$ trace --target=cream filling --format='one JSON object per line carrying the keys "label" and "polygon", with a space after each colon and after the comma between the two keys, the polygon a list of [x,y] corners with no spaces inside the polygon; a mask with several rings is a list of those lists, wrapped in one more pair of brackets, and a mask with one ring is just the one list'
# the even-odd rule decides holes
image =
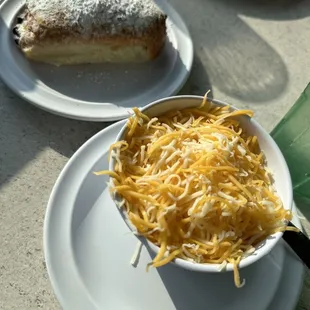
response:
{"label": "cream filling", "polygon": [[109,62],[113,63],[144,62],[151,59],[152,57],[150,52],[145,45],[138,44],[132,45],[124,45],[89,43],[71,43],[65,44],[61,44],[45,45],[28,47],[23,49],[23,51],[28,59],[32,59],[36,61],[48,63],[56,65],[85,64],[86,63],[102,63]]}

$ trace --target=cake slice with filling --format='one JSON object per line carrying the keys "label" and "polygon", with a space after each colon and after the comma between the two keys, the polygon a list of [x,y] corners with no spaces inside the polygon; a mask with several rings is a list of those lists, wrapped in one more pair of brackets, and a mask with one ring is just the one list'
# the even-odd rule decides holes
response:
{"label": "cake slice with filling", "polygon": [[115,63],[142,62],[155,59],[163,47],[166,36],[166,16],[152,0],[26,0],[24,11],[19,17],[14,31],[17,36],[18,45],[27,58],[37,61],[58,65],[96,63],[111,62]]}

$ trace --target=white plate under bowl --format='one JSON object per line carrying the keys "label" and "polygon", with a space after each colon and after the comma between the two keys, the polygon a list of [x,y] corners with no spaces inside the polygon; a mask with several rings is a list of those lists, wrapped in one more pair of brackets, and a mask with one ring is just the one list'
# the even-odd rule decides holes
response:
{"label": "white plate under bowl", "polygon": [[167,23],[167,39],[164,47],[157,59],[143,64],[101,64],[57,67],[50,65],[28,61],[20,51],[14,42],[12,30],[16,22],[16,17],[23,6],[24,1],[18,0],[6,0],[0,7],[0,75],[5,83],[21,97],[40,108],[65,117],[91,121],[110,121],[122,119],[128,116],[128,110],[134,106],[141,107],[155,100],[175,94],[179,91],[186,81],[190,73],[193,61],[193,44],[187,28],[180,16],[165,0],[159,0],[155,1],[168,16]]}
{"label": "white plate under bowl", "polygon": [[[153,259],[144,247],[137,267],[130,266],[130,261],[137,244],[137,238],[130,232],[111,199],[106,183],[109,178],[94,176],[92,172],[109,168],[107,158],[110,144],[114,142],[125,121],[121,121],[101,131],[82,146],[69,161],[59,177],[52,192],[47,209],[44,226],[44,246],[46,263],[54,291],[64,309],[85,310],[99,309],[110,310],[159,310],[194,310],[199,309],[222,310],[293,310],[302,285],[303,265],[282,239],[269,254],[254,264],[241,270],[241,277],[246,279],[246,285],[238,290],[234,285],[232,272],[213,274],[192,272],[179,268],[170,264],[158,269],[151,269],[147,274],[145,265]],[[292,221],[298,226],[300,221],[296,218]]]}

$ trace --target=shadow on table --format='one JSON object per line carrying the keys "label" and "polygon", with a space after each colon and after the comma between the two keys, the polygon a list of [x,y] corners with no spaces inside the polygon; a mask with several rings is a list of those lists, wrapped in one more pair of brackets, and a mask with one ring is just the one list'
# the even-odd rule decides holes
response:
{"label": "shadow on table", "polygon": [[[195,44],[196,53],[202,66],[208,73],[212,86],[229,96],[233,97],[237,99],[254,103],[259,103],[272,100],[280,96],[287,87],[289,76],[285,65],[279,54],[264,40],[244,22],[237,16],[232,7],[227,4],[220,1],[206,0],[201,0],[182,2],[182,4],[177,0],[171,0],[172,3],[182,16],[188,25]],[[198,7],[200,13],[200,18],[196,16]]]}
{"label": "shadow on table", "polygon": [[[70,158],[78,148],[88,139],[103,128],[109,123],[93,123],[66,119],[46,112],[36,108],[18,97],[14,94],[5,86],[0,82],[0,91],[2,95],[0,108],[1,112],[0,135],[0,186],[11,179],[21,169],[29,162],[36,159],[41,151],[48,147],[53,149],[65,157]],[[46,164],[53,165],[53,161]],[[11,103],[14,99],[14,104]]]}
{"label": "shadow on table", "polygon": [[243,14],[247,16],[252,16],[256,18],[270,20],[294,20],[310,16],[310,2],[306,0],[210,0],[216,2],[221,3],[235,11],[235,14]]}
{"label": "shadow on table", "polygon": [[179,95],[198,95],[202,96],[208,91],[210,91],[208,97],[212,98],[213,96],[212,91],[212,87],[208,73],[208,69],[205,64],[201,61],[201,58],[197,54],[195,51],[194,56],[194,58],[192,70],[190,75],[187,81],[183,87],[178,94]]}

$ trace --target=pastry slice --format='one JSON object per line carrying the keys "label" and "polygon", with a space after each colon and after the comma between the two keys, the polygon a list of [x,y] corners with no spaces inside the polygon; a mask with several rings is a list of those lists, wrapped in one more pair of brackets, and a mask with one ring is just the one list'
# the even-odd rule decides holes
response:
{"label": "pastry slice", "polygon": [[166,36],[166,16],[152,0],[26,0],[25,7],[14,30],[20,48],[27,58],[37,61],[58,65],[111,62],[115,63],[142,62],[155,59],[163,47]]}

